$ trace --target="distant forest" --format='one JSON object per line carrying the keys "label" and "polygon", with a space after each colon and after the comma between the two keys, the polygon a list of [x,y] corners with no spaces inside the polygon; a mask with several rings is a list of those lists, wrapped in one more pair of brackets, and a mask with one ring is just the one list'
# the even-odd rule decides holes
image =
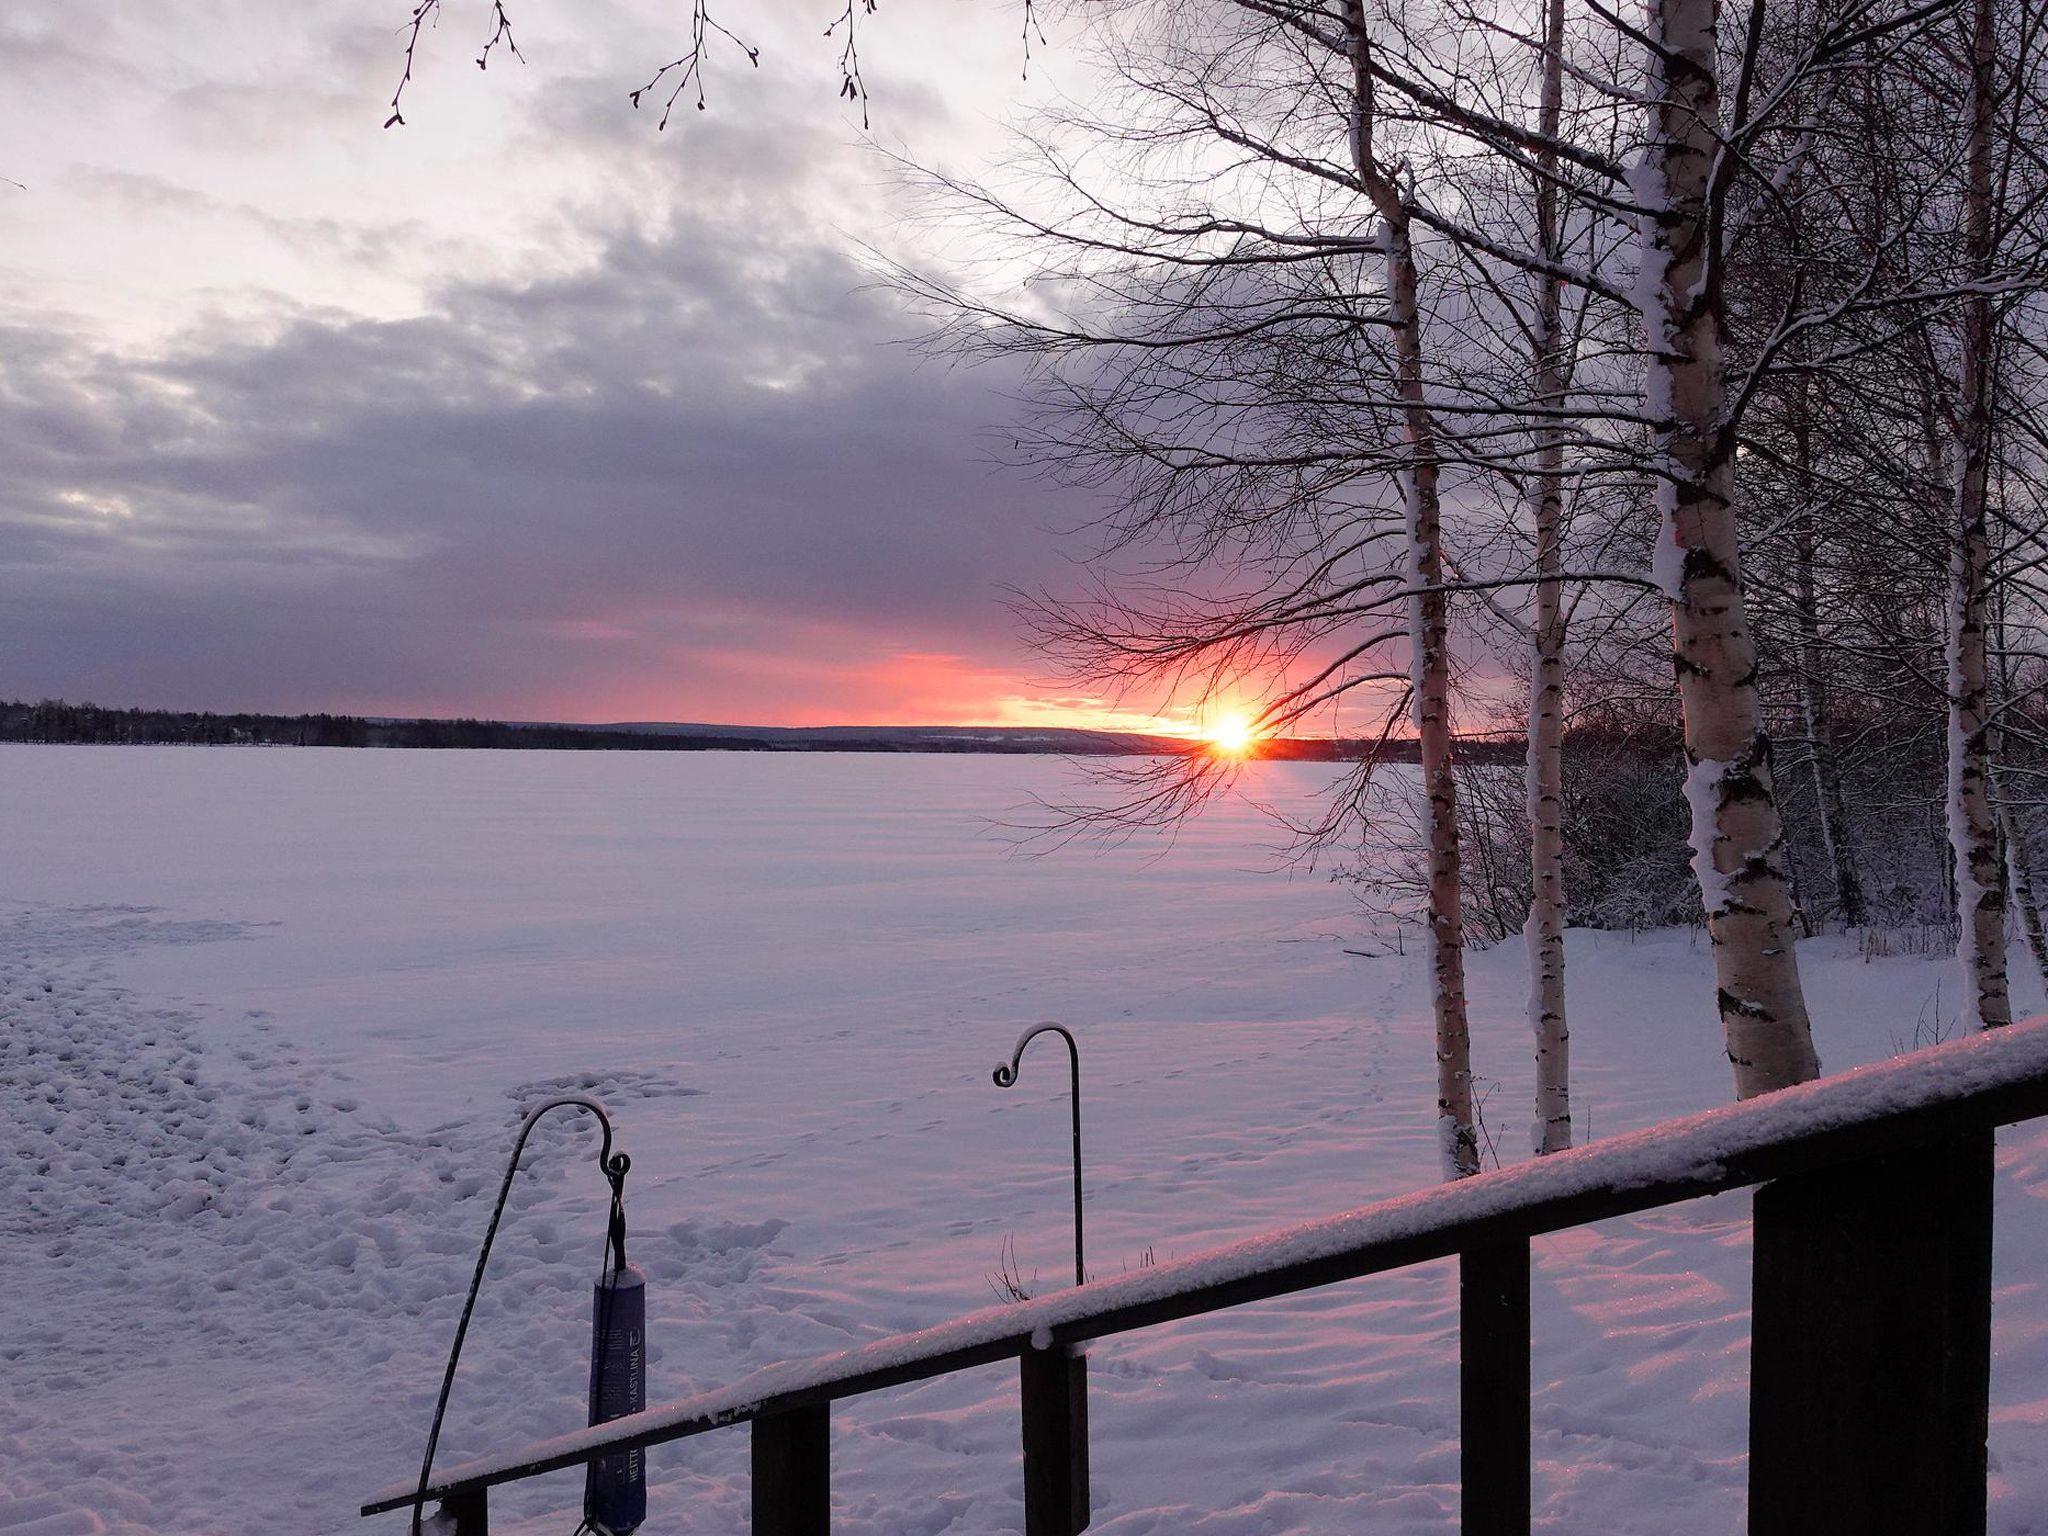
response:
{"label": "distant forest", "polygon": [[[290,715],[105,708],[88,703],[0,701],[0,742],[291,746],[424,749],[830,752],[909,752],[1095,755],[1157,755],[1189,752],[1200,746],[1182,738],[1101,731],[914,727],[766,729],[759,736],[730,728],[695,730],[686,726],[519,723],[477,719],[388,719],[329,714]],[[1289,738],[1262,742],[1259,756],[1299,760],[1356,761],[1371,753],[1374,743],[1353,739]],[[1412,743],[1394,742],[1382,750],[1385,757],[1413,759]]]}
{"label": "distant forest", "polygon": [[476,719],[379,719],[329,714],[286,715],[105,708],[88,703],[45,700],[33,703],[14,701],[0,703],[0,741],[56,743],[312,746],[332,747],[670,750],[767,750],[767,743],[747,738],[652,734],[630,730],[562,725],[526,725]]}

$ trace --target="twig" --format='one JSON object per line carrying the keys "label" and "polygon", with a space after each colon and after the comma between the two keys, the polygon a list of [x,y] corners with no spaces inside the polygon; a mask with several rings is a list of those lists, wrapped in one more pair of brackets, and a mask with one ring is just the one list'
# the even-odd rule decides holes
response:
{"label": "twig", "polygon": [[630,102],[637,110],[643,96],[651,92],[673,73],[676,80],[665,101],[657,130],[666,128],[676,102],[694,83],[696,109],[702,112],[706,107],[703,66],[708,34],[714,32],[724,37],[745,54],[751,66],[759,67],[760,51],[714,18],[709,10],[709,0],[693,0],[690,28],[691,46],[682,56],[660,67],[646,85],[630,93]]}
{"label": "twig", "polygon": [[[416,0],[407,24],[404,65],[390,104],[392,112],[382,125],[386,128],[406,125],[400,105],[404,92],[413,77],[417,51],[422,31],[430,20],[438,21],[441,0]],[[491,31],[475,61],[479,70],[486,70],[491,53],[502,45],[510,55],[524,63],[525,57],[519,48],[514,35],[512,22],[503,0],[491,0]]]}

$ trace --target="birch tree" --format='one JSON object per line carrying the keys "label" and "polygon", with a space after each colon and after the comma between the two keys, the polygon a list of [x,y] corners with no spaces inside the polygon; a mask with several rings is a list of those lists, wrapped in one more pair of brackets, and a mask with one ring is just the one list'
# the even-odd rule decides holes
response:
{"label": "birch tree", "polygon": [[1388,301],[1406,454],[1403,471],[1408,549],[1407,637],[1428,842],[1427,920],[1430,936],[1430,994],[1437,1056],[1438,1130],[1446,1175],[1454,1178],[1479,1171],[1479,1153],[1473,1106],[1464,966],[1463,900],[1450,693],[1450,659],[1436,427],[1426,394],[1418,276],[1409,206],[1393,171],[1380,164],[1374,141],[1375,82],[1370,67],[1371,40],[1362,0],[1347,0],[1344,44],[1351,66],[1349,129],[1352,169],[1379,219],[1378,239],[1384,251]]}
{"label": "birch tree", "polygon": [[1968,0],[1964,53],[1969,75],[1963,205],[1965,237],[1959,376],[1954,447],[1954,512],[1948,616],[1948,813],[1958,914],[1958,958],[1963,970],[1965,1023],[1972,1028],[1994,1028],[2011,1022],[2005,938],[2006,902],[1988,753],[1990,663],[1986,642],[1991,560],[1988,489],[1992,436],[1993,277],[1996,257],[1993,202],[1996,35],[1992,0]]}
{"label": "birch tree", "polygon": [[[1572,1142],[1565,984],[1563,795],[1564,595],[1561,581],[1564,514],[1565,434],[1559,423],[1539,418],[1533,497],[1533,610],[1530,622],[1531,678],[1525,767],[1530,834],[1531,896],[1524,932],[1530,972],[1529,1011],[1536,1056],[1534,1146],[1539,1155],[1569,1148]],[[1535,242],[1552,269],[1531,274],[1536,297],[1530,343],[1534,402],[1541,408],[1559,413],[1565,408],[1564,253],[1559,206],[1559,157],[1555,146],[1562,128],[1565,10],[1563,0],[1545,0],[1536,168],[1533,180]]]}
{"label": "birch tree", "polygon": [[1739,1098],[1806,1081],[1819,1073],[1794,948],[1793,909],[1781,855],[1783,836],[1757,685],[1758,659],[1741,584],[1733,437],[1728,421],[1722,247],[1732,157],[1724,155],[1715,0],[1652,0],[1645,44],[1652,62],[1652,132],[1635,189],[1644,211],[1639,291],[1648,348],[1648,409],[1660,421],[1657,500],[1663,519],[1655,575],[1670,599],[1674,662],[1683,716],[1693,855],[1715,962],[1716,1000]]}

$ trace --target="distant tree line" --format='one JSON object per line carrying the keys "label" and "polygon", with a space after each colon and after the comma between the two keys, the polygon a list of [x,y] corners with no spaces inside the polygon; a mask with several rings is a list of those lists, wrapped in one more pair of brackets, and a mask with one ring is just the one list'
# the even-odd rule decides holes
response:
{"label": "distant tree line", "polygon": [[[651,728],[514,723],[480,719],[378,719],[325,713],[289,715],[104,708],[90,703],[0,701],[0,741],[33,743],[235,745],[425,749],[947,753],[1159,756],[1202,750],[1201,744],[1176,737],[1093,731],[876,731],[872,735],[835,732],[758,736]],[[1305,761],[1414,760],[1413,743],[1342,738],[1275,738],[1259,744],[1259,756]]]}
{"label": "distant tree line", "polygon": [[754,738],[661,733],[545,724],[531,725],[468,718],[388,720],[329,714],[285,715],[104,708],[93,704],[47,699],[36,702],[0,701],[0,741],[46,743],[242,745],[440,749],[772,750],[768,743]]}

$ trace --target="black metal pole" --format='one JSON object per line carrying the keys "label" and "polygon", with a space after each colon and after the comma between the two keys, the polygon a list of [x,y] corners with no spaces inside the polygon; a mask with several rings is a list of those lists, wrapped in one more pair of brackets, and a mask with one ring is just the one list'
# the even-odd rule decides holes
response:
{"label": "black metal pole", "polygon": [[994,1069],[993,1080],[998,1087],[1007,1088],[1016,1084],[1022,1054],[1031,1040],[1045,1032],[1056,1032],[1065,1040],[1070,1057],[1075,1271],[1077,1285],[1085,1284],[1080,1064],[1077,1044],[1071,1032],[1057,1022],[1045,1022],[1028,1029],[1019,1039],[1008,1062],[1000,1064]]}
{"label": "black metal pole", "polygon": [[[565,1095],[542,1102],[527,1114],[516,1136],[474,1270],[444,1374],[422,1462],[417,1495],[412,1504],[411,1536],[421,1536],[423,1510],[431,1478],[432,1466],[456,1370],[493,1245],[526,1141],[539,1121],[555,1108],[571,1107],[584,1110],[597,1118],[603,1136],[597,1160],[612,1186],[615,1208],[622,1182],[631,1162],[624,1153],[613,1155],[613,1127],[604,1106],[595,1099],[579,1095]],[[624,1230],[615,1222],[607,1238],[615,1246],[618,1263],[624,1266]],[[481,1498],[474,1511],[452,1510],[459,1529],[464,1518],[483,1519]]]}

